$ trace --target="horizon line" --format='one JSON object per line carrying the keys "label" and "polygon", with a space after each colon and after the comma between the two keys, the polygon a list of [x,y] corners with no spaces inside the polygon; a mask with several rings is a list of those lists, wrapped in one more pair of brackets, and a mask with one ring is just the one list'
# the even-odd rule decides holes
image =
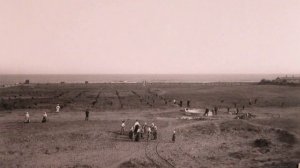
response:
{"label": "horizon line", "polygon": [[21,74],[15,73],[0,73],[0,75],[300,75],[300,73],[19,73]]}

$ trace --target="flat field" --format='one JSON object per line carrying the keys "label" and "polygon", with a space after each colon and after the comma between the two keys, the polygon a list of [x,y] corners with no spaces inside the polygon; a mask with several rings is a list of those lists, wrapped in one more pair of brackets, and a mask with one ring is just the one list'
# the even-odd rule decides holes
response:
{"label": "flat field", "polygon": [[[228,83],[224,84],[194,84],[156,83],[145,86],[141,84],[32,84],[0,89],[0,167],[77,167],[170,167],[184,167],[207,168],[213,167],[228,168],[234,167],[277,168],[296,168],[300,159],[300,87],[294,86],[284,86]],[[143,139],[139,142],[135,142],[129,139],[128,134],[120,135],[120,127],[122,119],[126,121],[126,133],[134,123],[137,118],[142,125],[145,121],[150,125],[153,121],[158,127],[158,139],[147,141]],[[218,107],[218,114],[211,117],[205,117],[201,114],[193,114],[186,116],[184,110],[189,99],[191,108],[201,109]],[[31,123],[27,124],[23,123],[25,112],[29,112]],[[41,124],[42,116],[45,111],[48,115],[49,122]],[[90,121],[85,121],[85,108],[90,108]],[[171,143],[172,130],[176,130],[176,143]],[[55,112],[56,103],[62,106],[60,114]],[[242,119],[237,119],[236,108],[240,109],[240,115]],[[243,119],[248,112],[252,117]],[[182,100],[182,108],[178,104]],[[177,104],[173,103],[174,98]]]}

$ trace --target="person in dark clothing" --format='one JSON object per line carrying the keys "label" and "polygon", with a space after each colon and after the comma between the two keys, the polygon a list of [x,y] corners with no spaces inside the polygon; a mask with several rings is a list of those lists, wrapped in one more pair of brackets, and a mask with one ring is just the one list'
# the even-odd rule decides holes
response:
{"label": "person in dark clothing", "polygon": [[183,103],[183,102],[180,100],[179,105],[181,108]]}
{"label": "person in dark clothing", "polygon": [[43,123],[47,122],[47,113],[45,112],[42,119],[42,123]]}
{"label": "person in dark clothing", "polygon": [[140,139],[140,133],[141,129],[139,128],[136,133],[135,136],[135,141],[137,141],[137,143]]}
{"label": "person in dark clothing", "polygon": [[85,114],[85,121],[88,121],[89,119],[89,109],[86,109]]}
{"label": "person in dark clothing", "polygon": [[217,115],[218,109],[218,107],[214,107],[214,115]]}
{"label": "person in dark clothing", "polygon": [[140,134],[140,132],[138,132],[140,127],[140,125],[139,124],[135,124],[133,132],[133,136],[134,140],[137,140],[137,136],[141,135]]}
{"label": "person in dark clothing", "polygon": [[243,105],[242,107],[243,111],[245,109],[245,105]]}
{"label": "person in dark clothing", "polygon": [[209,109],[207,107],[205,110],[204,116],[207,116],[209,111]]}
{"label": "person in dark clothing", "polygon": [[240,113],[239,112],[239,108],[236,108],[236,114]]}
{"label": "person in dark clothing", "polygon": [[153,135],[153,139],[156,140],[157,138],[157,126],[154,126]]}
{"label": "person in dark clothing", "polygon": [[227,111],[229,114],[230,110],[230,107],[227,107]]}
{"label": "person in dark clothing", "polygon": [[187,103],[187,107],[190,107],[190,100],[188,100]]}
{"label": "person in dark clothing", "polygon": [[172,142],[175,142],[176,137],[175,134],[176,133],[174,129],[172,136]]}
{"label": "person in dark clothing", "polygon": [[133,128],[132,126],[129,132],[129,138],[132,139],[133,139]]}

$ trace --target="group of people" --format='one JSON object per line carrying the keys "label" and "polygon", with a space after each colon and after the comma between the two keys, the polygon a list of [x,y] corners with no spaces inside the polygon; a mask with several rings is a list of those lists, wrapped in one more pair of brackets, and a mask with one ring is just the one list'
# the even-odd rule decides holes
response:
{"label": "group of people", "polygon": [[[148,124],[146,122],[142,125],[140,124],[138,120],[136,120],[133,126],[130,128],[129,133],[129,138],[133,140],[134,141],[140,141],[140,139],[152,140],[156,140],[157,138],[157,134],[158,128],[153,122],[149,127]],[[124,135],[125,133],[125,122],[123,119],[121,126],[121,135]]]}
{"label": "group of people", "polygon": [[[25,114],[25,118],[24,123],[30,123],[30,117],[29,112],[26,112]],[[47,122],[47,118],[48,116],[46,112],[44,112],[44,114],[42,116],[42,121],[40,122],[45,123]],[[59,104],[57,104],[56,109],[57,114],[59,111],[60,113],[60,108],[61,108]]]}
{"label": "group of people", "polygon": [[[30,117],[29,112],[26,112],[25,114],[25,118],[24,123],[30,123]],[[45,111],[42,117],[42,123],[48,122],[47,121],[47,117],[48,117],[46,112]]]}
{"label": "group of people", "polygon": [[[150,140],[156,140],[157,138],[157,134],[158,128],[153,122],[152,124],[148,126],[148,125],[146,122],[142,125],[140,124],[138,120],[136,120],[133,126],[130,128],[129,133],[129,138],[133,140],[134,141],[140,141],[140,139],[145,139],[145,137],[147,141]],[[123,135],[125,134],[125,121],[123,120],[121,125],[121,129],[120,134]],[[25,118],[24,123],[30,123],[30,117],[29,112],[26,112],[25,114]],[[42,123],[43,123],[47,122],[47,118],[48,116],[46,112],[45,111],[42,117]],[[85,120],[88,121],[89,119],[89,109],[87,108],[85,112]],[[172,136],[172,141],[175,142],[175,131],[174,129]],[[59,103],[56,107],[56,110],[57,114],[60,110],[60,108]]]}

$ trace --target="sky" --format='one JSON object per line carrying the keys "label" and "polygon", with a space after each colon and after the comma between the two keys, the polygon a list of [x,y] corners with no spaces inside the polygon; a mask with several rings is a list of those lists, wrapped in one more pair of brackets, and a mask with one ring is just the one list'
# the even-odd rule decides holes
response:
{"label": "sky", "polygon": [[279,73],[300,74],[300,0],[294,0],[0,0],[0,74],[217,74],[221,73],[236,74],[257,74]]}

